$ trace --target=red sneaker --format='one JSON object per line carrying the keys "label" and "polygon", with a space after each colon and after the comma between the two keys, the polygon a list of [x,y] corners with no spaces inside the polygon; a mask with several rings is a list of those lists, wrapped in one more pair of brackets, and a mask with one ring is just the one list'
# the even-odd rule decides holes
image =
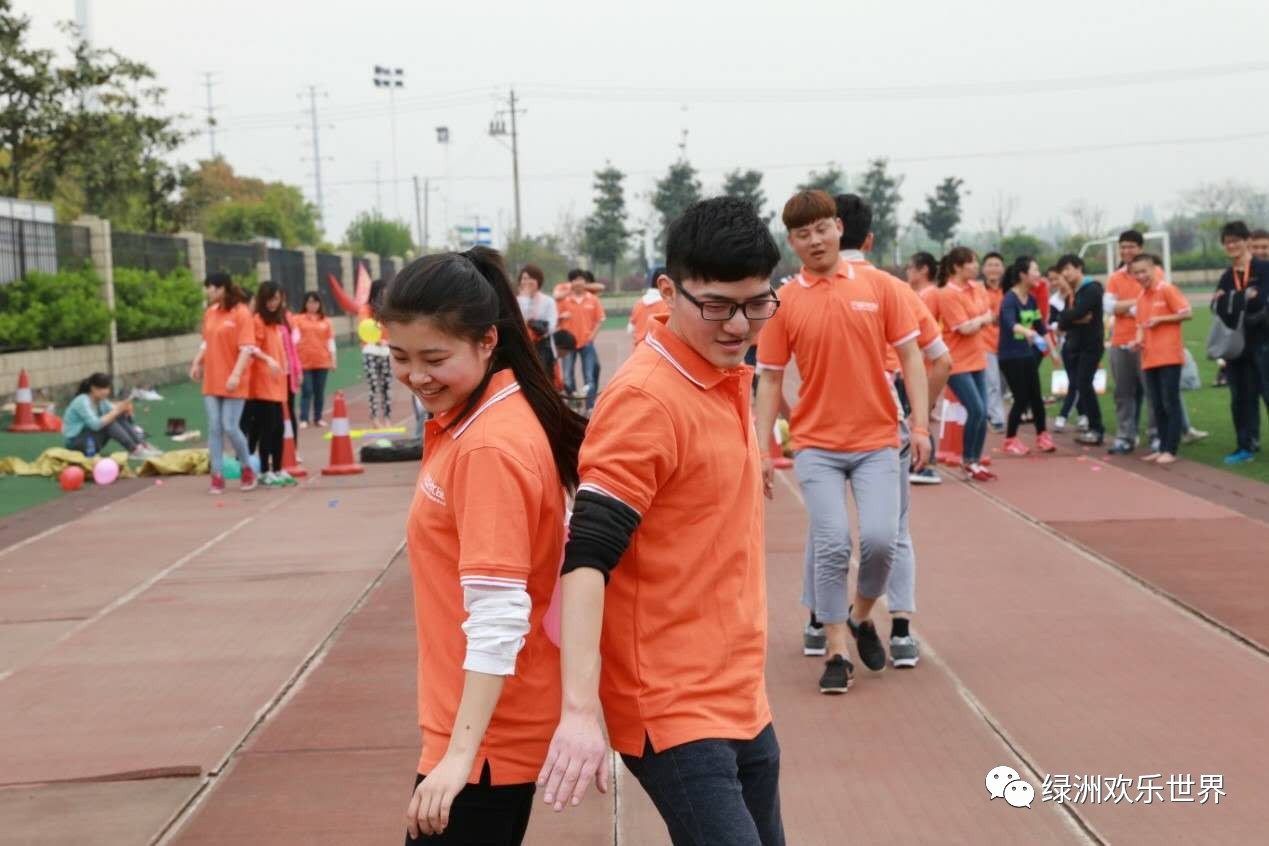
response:
{"label": "red sneaker", "polygon": [[1039,434],[1036,440],[1036,448],[1040,451],[1046,453],[1051,453],[1056,451],[1056,447],[1049,433],[1047,431]]}
{"label": "red sneaker", "polygon": [[224,493],[225,489],[225,481],[222,475],[212,474],[211,479],[210,486],[207,493],[214,495],[219,495]]}
{"label": "red sneaker", "polygon": [[245,492],[250,491],[256,488],[258,484],[257,478],[254,472],[250,467],[243,466],[242,471],[240,491]]}
{"label": "red sneaker", "polygon": [[995,480],[998,476],[980,464],[976,463],[970,465],[966,468],[967,472],[972,480],[981,482]]}
{"label": "red sneaker", "polygon": [[1029,454],[1030,450],[1019,438],[1014,437],[1005,439],[1003,446],[1003,450],[1010,455],[1019,456],[1024,456]]}

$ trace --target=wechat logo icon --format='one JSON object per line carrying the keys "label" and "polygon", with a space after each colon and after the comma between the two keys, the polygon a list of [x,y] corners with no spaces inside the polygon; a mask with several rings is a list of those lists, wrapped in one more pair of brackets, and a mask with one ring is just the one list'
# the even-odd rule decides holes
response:
{"label": "wechat logo icon", "polygon": [[985,785],[991,799],[1004,798],[1006,803],[1015,808],[1025,807],[1029,809],[1034,798],[1034,787],[1027,782],[1021,779],[1016,770],[1007,766],[998,766],[989,771],[985,778]]}

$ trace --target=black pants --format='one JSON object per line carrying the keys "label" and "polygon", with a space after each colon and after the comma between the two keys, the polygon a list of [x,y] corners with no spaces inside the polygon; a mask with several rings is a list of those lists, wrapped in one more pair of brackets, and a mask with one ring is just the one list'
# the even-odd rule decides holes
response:
{"label": "black pants", "polygon": [[1103,351],[1101,345],[1090,349],[1080,349],[1074,352],[1073,357],[1075,370],[1072,376],[1072,389],[1078,391],[1077,408],[1080,414],[1088,418],[1089,432],[1100,435],[1104,433],[1099,401],[1094,389],[1094,378],[1102,357]]}
{"label": "black pants", "polygon": [[1078,394],[1076,387],[1075,375],[1077,356],[1077,350],[1069,343],[1064,342],[1060,354],[1061,359],[1068,378],[1067,392],[1060,407],[1059,417],[1068,418],[1078,399]]}
{"label": "black pants", "polygon": [[248,399],[245,404],[240,426],[247,438],[249,452],[259,454],[261,473],[282,471],[283,411],[283,403],[264,400]]}
{"label": "black pants", "polygon": [[1231,414],[1237,440],[1237,449],[1255,452],[1260,440],[1260,403],[1262,395],[1267,408],[1269,408],[1269,371],[1269,343],[1259,342],[1249,346],[1239,358],[1227,362],[1226,370],[1230,395]]}
{"label": "black pants", "polygon": [[780,750],[771,724],[750,741],[702,739],[655,752],[648,741],[641,757],[622,755],[626,766],[644,788],[667,825],[673,846],[784,846],[785,838],[781,818],[778,783]]}
{"label": "black pants", "polygon": [[1037,434],[1045,432],[1046,428],[1045,410],[1039,375],[1039,363],[1034,356],[1028,355],[1018,358],[999,358],[999,367],[1013,397],[1013,402],[1008,415],[1006,434],[1010,439],[1016,436],[1024,412],[1030,410],[1032,414]]}
{"label": "black pants", "polygon": [[[118,441],[129,453],[143,442],[136,432],[135,425],[130,415],[122,414],[99,431],[92,431],[85,427],[77,436],[66,443],[66,448],[94,455],[103,452],[104,448],[112,438]],[[91,451],[89,447],[90,441],[92,445]]]}
{"label": "black pants", "polygon": [[1179,448],[1182,431],[1182,419],[1183,415],[1180,388],[1181,365],[1169,365],[1144,370],[1148,393],[1154,408],[1160,442],[1160,452],[1176,455]]}
{"label": "black pants", "polygon": [[[492,786],[489,765],[485,762],[479,784],[468,784],[455,798],[451,806],[448,826],[441,835],[422,835],[418,838],[412,838],[406,833],[405,846],[420,844],[447,844],[451,846],[519,846],[522,842],[529,822],[535,788],[535,783]],[[420,774],[415,779],[415,790],[426,777]]]}
{"label": "black pants", "polygon": [[288,389],[287,402],[287,407],[292,430],[292,438],[296,446],[298,446],[298,427],[296,415],[296,395]]}

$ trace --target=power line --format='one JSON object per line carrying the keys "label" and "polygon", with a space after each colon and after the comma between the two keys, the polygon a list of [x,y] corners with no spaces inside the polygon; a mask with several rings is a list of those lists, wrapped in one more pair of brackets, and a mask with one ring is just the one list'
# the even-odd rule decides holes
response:
{"label": "power line", "polygon": [[[1003,150],[905,156],[882,156],[893,164],[913,164],[930,162],[1030,156],[1063,155],[1126,149],[1232,142],[1269,137],[1268,130],[1208,136],[1196,136],[1172,139],[1156,139],[1077,146]],[[594,171],[522,174],[521,179],[591,179]],[[770,171],[822,167],[824,160],[809,162],[747,165],[757,170]],[[455,181],[499,181],[507,178],[504,174],[453,176]],[[699,172],[726,172],[745,165],[703,166],[694,168]],[[664,169],[650,170],[623,171],[626,176],[658,176],[664,174]],[[350,180],[330,184],[341,185],[356,185],[377,184],[377,180]],[[864,161],[845,163],[852,167],[867,165]]]}
{"label": "power line", "polygon": [[1117,87],[1150,86],[1258,73],[1269,71],[1269,60],[1224,65],[1100,74],[1086,76],[1007,81],[959,82],[904,86],[811,88],[701,88],[559,84],[538,84],[524,87],[538,98],[570,101],[683,102],[712,102],[717,103],[855,101],[972,97],[1073,92]]}

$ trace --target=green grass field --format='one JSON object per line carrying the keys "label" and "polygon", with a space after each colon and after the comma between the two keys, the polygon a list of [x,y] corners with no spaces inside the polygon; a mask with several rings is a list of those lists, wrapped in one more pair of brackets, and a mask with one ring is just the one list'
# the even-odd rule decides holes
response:
{"label": "green grass field", "polygon": [[[188,429],[200,429],[205,435],[207,430],[200,386],[196,383],[184,381],[157,388],[164,399],[158,402],[137,402],[136,407],[136,421],[147,433],[147,438],[159,449],[171,450],[206,446],[206,439],[178,444],[163,434],[168,418],[185,418]],[[0,518],[64,495],[55,479],[40,477],[16,477],[0,475]],[[62,445],[61,434],[14,434],[7,432],[8,416],[0,421],[0,457],[14,456],[31,461],[48,448]],[[338,367],[328,380],[326,399],[328,415],[333,392],[357,383],[363,378],[359,346],[345,345],[338,348]],[[117,451],[118,445],[113,443],[107,446],[107,452]]]}

